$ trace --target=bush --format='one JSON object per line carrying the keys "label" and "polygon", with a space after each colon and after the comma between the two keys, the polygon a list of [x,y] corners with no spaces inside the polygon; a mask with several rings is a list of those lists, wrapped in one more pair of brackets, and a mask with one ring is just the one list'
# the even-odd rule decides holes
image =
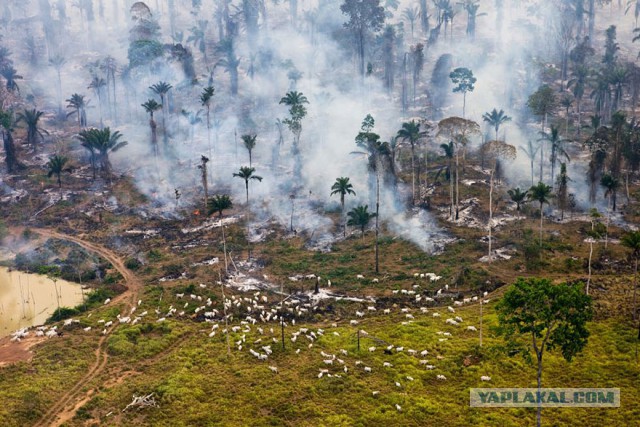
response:
{"label": "bush", "polygon": [[130,257],[125,261],[125,265],[127,269],[134,270],[138,270],[141,266],[142,265],[140,261],[136,258]]}
{"label": "bush", "polygon": [[47,319],[47,323],[55,322],[66,319],[80,314],[79,310],[75,308],[63,307],[59,307],[61,308],[56,309],[52,315]]}

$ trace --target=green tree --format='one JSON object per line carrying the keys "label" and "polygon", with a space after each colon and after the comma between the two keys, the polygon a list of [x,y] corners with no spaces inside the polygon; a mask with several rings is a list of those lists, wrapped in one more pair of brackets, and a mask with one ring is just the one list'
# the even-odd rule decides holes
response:
{"label": "green tree", "polygon": [[588,67],[584,65],[576,65],[572,72],[572,78],[567,82],[567,87],[570,88],[576,100],[576,109],[578,116],[578,124],[577,122],[578,135],[580,135],[581,125],[581,102],[585,92],[585,89],[587,85],[590,72]]}
{"label": "green tree", "polygon": [[95,168],[98,164],[106,177],[111,179],[111,164],[109,158],[109,154],[117,151],[126,146],[129,142],[121,141],[122,135],[119,131],[111,132],[110,127],[100,129],[93,128],[82,130],[78,135],[83,147],[90,151],[92,160],[94,167],[94,178],[95,176]]}
{"label": "green tree", "polygon": [[249,180],[257,180],[261,182],[263,178],[260,176],[254,175],[255,169],[256,168],[244,166],[240,168],[239,173],[233,173],[233,177],[239,177],[245,181],[246,195],[246,199],[248,205],[249,202]]}
{"label": "green tree", "polygon": [[60,188],[62,187],[61,176],[62,172],[71,172],[72,168],[66,165],[68,161],[68,157],[57,155],[57,154],[49,158],[49,162],[45,165],[48,169],[48,177],[56,176],[59,187]]}
{"label": "green tree", "polygon": [[608,245],[608,229],[610,221],[611,211],[611,202],[613,198],[614,204],[613,209],[615,212],[615,199],[614,195],[619,187],[619,182],[611,173],[605,173],[601,178],[600,182],[601,186],[605,188],[605,194],[604,194],[608,201],[607,212],[607,216],[605,238],[605,250]]}
{"label": "green tree", "polygon": [[107,85],[106,81],[100,77],[94,76],[87,89],[93,89],[96,96],[98,100],[100,116],[100,125],[103,126],[102,99],[102,94],[103,90]]}
{"label": "green tree", "polygon": [[534,147],[533,142],[530,140],[527,141],[527,146],[526,148],[520,147],[520,148],[527,156],[530,161],[531,175],[531,179],[532,187],[534,184],[534,163],[538,150],[539,152],[540,146]]}
{"label": "green tree", "polygon": [[45,113],[32,108],[31,110],[26,109],[22,113],[18,113],[16,123],[24,122],[27,129],[27,141],[33,148],[35,153],[38,139],[44,139],[44,134],[48,135],[50,133],[39,126],[39,122]]}
{"label": "green tree", "polygon": [[0,75],[6,80],[5,85],[6,89],[10,92],[16,92],[20,93],[20,89],[16,81],[23,79],[23,76],[19,75],[17,71],[11,66],[4,68],[0,69]]}
{"label": "green tree", "polygon": [[187,43],[191,43],[198,48],[198,50],[202,53],[204,58],[205,64],[208,64],[208,59],[206,49],[206,33],[208,25],[208,20],[197,20],[197,26],[193,26],[190,30],[191,34],[186,41]]}
{"label": "green tree", "polygon": [[347,213],[348,218],[347,225],[357,227],[360,229],[362,239],[364,239],[364,233],[365,229],[369,223],[372,218],[376,217],[376,214],[368,212],[368,205],[359,205]]}
{"label": "green tree", "polygon": [[552,195],[551,187],[547,185],[540,181],[537,185],[533,186],[529,189],[529,200],[533,201],[537,201],[540,205],[540,247],[542,247],[542,241],[543,219],[543,206],[545,203],[548,204]]}
{"label": "green tree", "polygon": [[12,111],[5,111],[0,108],[0,133],[2,137],[5,154],[5,162],[7,166],[7,172],[12,174],[15,170],[24,168],[24,165],[21,164],[18,159],[16,148],[13,138],[13,128],[15,123]]}
{"label": "green tree", "polygon": [[[553,113],[557,107],[557,99],[552,88],[547,85],[542,85],[528,98],[527,105],[533,114],[541,118],[541,131],[543,135],[545,132],[548,115]],[[543,177],[544,149],[544,140],[542,140],[539,150],[540,150],[540,176],[539,180],[542,181]]]}
{"label": "green tree", "polygon": [[53,67],[56,71],[57,75],[57,92],[59,104],[59,113],[63,112],[62,111],[62,90],[61,75],[62,67],[66,64],[66,60],[64,56],[57,54],[49,59],[49,65]]}
{"label": "green tree", "polygon": [[516,205],[518,216],[520,216],[521,208],[522,205],[527,202],[528,190],[523,191],[518,187],[513,189],[509,189],[507,192],[511,199]]}
{"label": "green tree", "polygon": [[415,150],[420,139],[425,137],[428,133],[427,129],[421,131],[421,124],[412,119],[410,122],[404,122],[401,129],[397,132],[397,137],[409,142],[411,150],[411,160],[412,182],[412,203],[415,204],[416,194],[415,156]]}
{"label": "green tree", "polygon": [[172,85],[163,81],[161,81],[149,87],[149,89],[159,96],[161,100],[162,118],[163,138],[163,142],[165,150],[169,149],[168,148],[168,132],[166,126],[166,122],[165,117],[167,112],[165,111],[167,103],[165,103],[165,99],[172,88]]}
{"label": "green tree", "polygon": [[356,195],[355,191],[353,190],[353,186],[350,182],[350,179],[347,177],[338,177],[332,186],[330,195],[339,194],[340,196],[341,209],[344,211],[345,197],[347,194],[351,194]]}
{"label": "green tree", "polygon": [[229,195],[216,195],[208,201],[208,215],[211,215],[217,212],[220,218],[222,218],[223,212],[225,210],[233,208],[232,200]]}
{"label": "green tree", "polygon": [[455,207],[454,198],[454,181],[452,178],[452,167],[453,161],[455,154],[454,142],[450,141],[445,144],[441,144],[440,146],[444,153],[444,156],[447,162],[445,176],[449,182],[450,186],[450,210],[449,214],[452,219]]}
{"label": "green tree", "polygon": [[550,132],[542,134],[541,140],[546,141],[551,145],[550,164],[551,162],[551,182],[554,183],[554,178],[555,166],[557,162],[559,156],[564,157],[568,161],[570,160],[569,156],[565,148],[565,144],[570,140],[565,139],[560,136],[559,129],[552,125],[550,131]]}
{"label": "green tree", "polygon": [[564,213],[567,208],[569,204],[568,183],[570,179],[567,174],[567,170],[566,163],[562,162],[560,164],[560,172],[556,180],[556,189],[557,187],[556,195],[557,205],[561,212],[561,220],[565,219],[564,218]]}
{"label": "green tree", "polygon": [[70,98],[66,100],[67,104],[67,108],[73,110],[67,114],[67,118],[68,117],[76,113],[78,122],[79,130],[83,129],[87,124],[86,112],[86,108],[88,105],[88,101],[85,101],[84,95],[73,93]]}
{"label": "green tree", "polygon": [[511,117],[507,116],[503,110],[498,111],[495,108],[490,112],[485,113],[482,117],[485,122],[495,130],[495,140],[499,140],[498,135],[500,126],[512,120]]}
{"label": "green tree", "polygon": [[[571,285],[566,283],[555,285],[549,279],[533,278],[519,278],[507,291],[496,307],[499,324],[498,332],[505,337],[509,349],[516,354],[520,352],[527,360],[531,360],[531,350],[534,354],[537,362],[537,386],[539,391],[542,387],[543,357],[545,352],[559,349],[565,360],[569,362],[585,348],[589,335],[586,323],[592,319],[593,314],[591,297],[582,292],[580,284]],[[541,406],[537,408],[537,427],[541,426]],[[532,343],[526,345],[522,342]]]}
{"label": "green tree", "polygon": [[637,288],[637,284],[638,262],[640,258],[640,231],[631,231],[622,236],[621,241],[622,245],[626,247],[631,250],[631,255],[634,260],[634,272],[633,295],[633,320],[636,321],[637,319],[637,307],[636,300]]}
{"label": "green tree", "polygon": [[473,92],[474,88],[474,85],[477,80],[474,76],[472,70],[463,67],[459,67],[454,69],[449,75],[451,80],[454,85],[453,90],[454,93],[463,93],[463,113],[462,115],[465,119],[466,97],[466,92]]}
{"label": "green tree", "polygon": [[384,9],[380,4],[380,0],[344,0],[344,2],[340,7],[341,12],[348,17],[348,21],[344,24],[344,28],[351,32],[354,38],[359,62],[359,68],[360,76],[364,78],[365,72],[365,65],[366,43],[369,38],[371,33],[377,33],[383,28],[385,17]]}
{"label": "green tree", "polygon": [[157,138],[157,125],[154,119],[154,112],[162,108],[162,105],[153,99],[148,99],[145,103],[141,104],[141,105],[150,116],[150,120],[149,123],[151,131],[151,142],[154,154],[157,158],[158,153]]}
{"label": "green tree", "polygon": [[310,104],[307,98],[302,92],[294,91],[289,91],[279,102],[279,104],[283,104],[289,107],[289,113],[290,117],[283,120],[282,122],[287,126],[294,136],[292,151],[294,159],[294,177],[299,178],[301,174],[301,168],[302,168],[299,149],[299,145],[302,128],[302,121],[307,114],[307,110],[304,104]]}
{"label": "green tree", "polygon": [[257,136],[256,134],[250,135],[252,134],[246,134],[241,136],[241,138],[243,142],[243,144],[247,150],[249,155],[250,167],[252,166],[252,152],[256,145]]}
{"label": "green tree", "polygon": [[210,117],[211,103],[215,90],[213,86],[206,86],[203,90],[199,98],[202,106],[206,107],[206,115],[207,133],[209,152],[209,157],[212,158],[211,145],[211,126]]}

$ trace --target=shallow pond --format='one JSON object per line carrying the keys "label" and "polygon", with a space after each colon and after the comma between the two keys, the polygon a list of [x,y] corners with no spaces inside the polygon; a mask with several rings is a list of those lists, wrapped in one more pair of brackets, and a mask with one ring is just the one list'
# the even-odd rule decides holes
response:
{"label": "shallow pond", "polygon": [[58,280],[54,283],[51,279],[43,275],[29,274],[16,271],[10,271],[6,268],[0,266],[0,337],[8,336],[11,332],[24,327],[43,324],[53,313],[58,306],[63,307],[74,307],[82,303],[83,297],[82,290],[79,284]]}

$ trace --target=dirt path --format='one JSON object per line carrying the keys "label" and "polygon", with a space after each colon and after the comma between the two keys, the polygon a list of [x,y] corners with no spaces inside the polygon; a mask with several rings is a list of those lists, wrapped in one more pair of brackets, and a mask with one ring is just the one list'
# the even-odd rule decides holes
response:
{"label": "dirt path", "polygon": [[[107,338],[109,334],[118,324],[114,324],[107,334],[102,336],[95,351],[95,361],[89,368],[86,374],[72,387],[54,403],[33,427],[59,426],[73,418],[76,412],[91,396],[93,390],[83,391],[84,387],[103,371],[107,364],[108,356],[106,349]],[[110,262],[113,266],[123,277],[126,282],[127,290],[112,300],[111,304],[125,303],[125,314],[136,304],[143,286],[137,279],[125,266],[121,258],[113,251],[75,236],[66,235],[53,230],[45,229],[34,229],[33,231],[47,238],[55,238],[75,243],[87,250],[98,254]]]}

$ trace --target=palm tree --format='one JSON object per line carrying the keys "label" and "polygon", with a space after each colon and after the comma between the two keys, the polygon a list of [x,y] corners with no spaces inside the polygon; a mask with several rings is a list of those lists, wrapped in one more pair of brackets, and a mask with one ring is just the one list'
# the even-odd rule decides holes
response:
{"label": "palm tree", "polygon": [[61,178],[61,174],[64,172],[71,172],[73,169],[65,164],[69,161],[67,157],[58,155],[57,154],[49,158],[49,162],[45,165],[48,169],[48,176],[49,178],[54,175],[57,177],[57,181],[60,189],[62,185]]}
{"label": "palm tree", "polygon": [[421,125],[414,120],[403,123],[401,129],[397,132],[397,137],[402,139],[404,141],[409,141],[411,149],[411,158],[412,180],[412,203],[415,204],[416,183],[415,174],[415,149],[417,144],[420,139],[427,135],[427,131],[421,131],[420,128]]}
{"label": "palm tree", "polygon": [[240,168],[239,173],[233,173],[233,177],[238,177],[244,179],[245,183],[247,205],[249,202],[249,180],[257,180],[261,182],[263,178],[259,176],[252,174],[255,172],[255,168],[251,167],[244,166]]}
{"label": "palm tree", "polygon": [[347,213],[348,217],[347,225],[359,227],[361,231],[361,236],[364,240],[364,232],[366,227],[369,223],[371,218],[378,216],[374,213],[368,213],[368,205],[359,205]]}
{"label": "palm tree", "polygon": [[414,29],[415,23],[418,18],[420,15],[418,8],[414,6],[415,7],[408,7],[403,10],[402,17],[408,20],[410,25],[411,33],[411,38],[413,41],[414,35]]}
{"label": "palm tree", "polygon": [[[606,228],[605,239],[605,249],[607,248],[608,242],[608,228],[610,220],[611,207],[611,203],[612,197],[618,189],[619,185],[619,181],[610,173],[605,173],[601,178],[600,183],[605,189],[605,195],[608,199],[607,216]],[[613,209],[615,212],[615,201]]]}
{"label": "palm tree", "polygon": [[105,176],[110,179],[111,175],[111,166],[109,158],[109,154],[119,150],[128,144],[126,141],[121,141],[122,135],[119,131],[111,132],[110,127],[100,129],[93,128],[81,131],[78,137],[81,141],[83,146],[91,152],[94,165],[99,164]]}
{"label": "palm tree", "polygon": [[485,122],[495,130],[495,140],[499,140],[498,135],[499,129],[501,125],[512,120],[513,119],[505,114],[504,110],[496,111],[498,110],[494,108],[491,112],[484,113],[482,117]]}
{"label": "palm tree", "polygon": [[527,200],[528,190],[522,191],[518,186],[517,188],[508,190],[508,193],[512,201],[516,203],[517,213],[518,211],[518,216],[520,216],[521,206],[522,204],[526,203]]}
{"label": "palm tree", "polygon": [[154,93],[160,96],[161,101],[162,115],[163,137],[163,142],[166,151],[168,143],[168,138],[165,117],[165,98],[168,93],[171,88],[172,90],[172,85],[163,81],[161,81],[149,87]]}
{"label": "palm tree", "polygon": [[559,156],[565,157],[568,162],[570,160],[569,156],[564,147],[565,143],[569,142],[569,140],[562,138],[559,133],[559,128],[555,127],[552,124],[550,133],[542,133],[542,137],[541,140],[548,141],[551,145],[551,152],[550,156],[551,168],[551,182],[554,183],[554,177],[555,165]]}
{"label": "palm tree", "polygon": [[107,85],[105,80],[100,77],[94,76],[94,77],[88,87],[88,89],[93,89],[98,99],[99,108],[100,116],[100,125],[103,126],[102,99],[102,94],[103,88]]}
{"label": "palm tree", "polygon": [[532,187],[534,184],[534,163],[537,153],[540,148],[540,146],[534,147],[532,140],[528,140],[527,148],[520,147],[521,150],[526,154],[530,161],[531,173],[531,179]]}
{"label": "palm tree", "polygon": [[50,58],[49,63],[50,66],[54,67],[57,73],[58,85],[58,91],[59,111],[61,114],[62,110],[62,95],[61,72],[62,68],[66,63],[66,59],[61,55],[58,54]]}
{"label": "palm tree", "polygon": [[4,77],[6,81],[5,86],[9,92],[13,92],[17,91],[19,94],[20,90],[16,80],[23,80],[23,76],[19,75],[15,69],[11,66],[1,69],[0,70],[0,74]]}
{"label": "palm tree", "polygon": [[631,254],[635,261],[634,268],[633,300],[633,321],[637,320],[637,307],[636,303],[637,283],[638,263],[640,256],[640,231],[631,231],[622,236],[621,243],[626,247],[631,250]]}
{"label": "palm tree", "polygon": [[569,133],[568,132],[568,128],[570,115],[569,114],[569,110],[573,103],[573,100],[571,96],[567,94],[565,94],[560,100],[559,104],[563,107],[565,108],[565,134]]}
{"label": "palm tree", "polygon": [[201,171],[201,176],[203,185],[204,193],[204,211],[207,211],[208,207],[208,191],[207,168],[207,163],[209,162],[209,158],[201,154],[201,164],[197,166]]}
{"label": "palm tree", "polygon": [[502,141],[494,140],[484,144],[483,148],[492,158],[490,177],[489,206],[488,237],[488,262],[492,261],[491,252],[492,254],[492,232],[493,210],[493,198],[494,178],[500,161],[514,160],[517,156],[517,151],[515,147]]}
{"label": "palm tree", "polygon": [[529,189],[529,200],[539,202],[540,206],[540,248],[542,245],[543,215],[543,206],[546,202],[548,205],[551,195],[552,197],[551,187],[547,185],[540,181],[537,185],[533,186]]}
{"label": "palm tree", "polygon": [[252,152],[256,145],[256,143],[257,135],[246,134],[241,136],[241,138],[245,147],[248,151],[250,164],[250,168],[252,165]]}
{"label": "palm tree", "polygon": [[584,95],[585,90],[590,72],[588,67],[584,65],[576,65],[573,70],[572,73],[573,78],[567,82],[567,87],[571,89],[575,99],[576,99],[576,109],[578,116],[578,124],[577,122],[578,135],[580,135],[581,125],[581,102]]}
{"label": "palm tree", "polygon": [[206,108],[207,135],[208,139],[209,155],[210,159],[212,157],[211,148],[211,132],[210,113],[211,101],[213,97],[215,90],[213,86],[208,86],[203,89],[203,91],[199,97],[202,106]]}
{"label": "palm tree", "polygon": [[240,59],[236,56],[234,42],[234,38],[227,38],[220,41],[220,42],[216,48],[216,53],[222,57],[217,64],[223,67],[230,77],[230,85],[231,95],[238,95],[238,68],[240,64]]}
{"label": "palm tree", "polygon": [[70,98],[66,100],[67,104],[67,108],[73,110],[67,114],[67,118],[68,117],[76,113],[78,122],[79,130],[86,126],[86,108],[88,104],[85,100],[84,96],[77,93],[73,93]]}
{"label": "palm tree", "polygon": [[151,131],[151,143],[154,151],[154,155],[157,157],[158,153],[157,142],[157,125],[154,119],[154,112],[162,108],[162,105],[158,103],[153,99],[148,99],[145,103],[141,104],[141,105],[150,116],[150,120],[149,123]]}
{"label": "palm tree", "polygon": [[453,218],[453,213],[455,208],[454,195],[454,191],[452,175],[452,166],[453,160],[455,153],[454,143],[451,141],[447,144],[441,144],[440,147],[444,152],[444,156],[447,162],[446,171],[445,177],[449,180],[450,186],[450,217]]}
{"label": "palm tree", "polygon": [[341,208],[344,212],[345,195],[350,194],[356,195],[352,185],[349,177],[338,177],[332,186],[330,195],[339,194],[340,196]]}
{"label": "palm tree", "polygon": [[16,123],[24,122],[27,129],[27,142],[31,145],[35,152],[38,138],[43,139],[45,134],[50,134],[44,129],[39,127],[39,121],[44,114],[42,111],[38,111],[35,109],[28,110],[26,108],[23,113],[18,113]]}
{"label": "palm tree", "polygon": [[11,173],[15,170],[25,168],[19,161],[17,155],[16,148],[12,134],[14,130],[13,128],[15,124],[13,113],[11,110],[7,111],[0,110],[0,136],[2,137],[5,155],[5,162],[7,166],[7,172]]}
{"label": "palm tree", "polygon": [[224,210],[230,209],[233,207],[232,200],[229,195],[217,195],[208,201],[208,215],[211,215],[217,212],[221,218]]}
{"label": "palm tree", "polygon": [[[590,249],[588,261],[588,278],[586,286],[586,294],[589,294],[590,283],[591,279],[592,271],[591,264],[592,266],[593,245],[596,241],[602,237],[602,233],[600,227],[601,224],[597,221],[601,216],[597,209],[593,208],[590,210],[591,226],[591,230],[587,231],[588,238],[585,240],[590,244]],[[596,225],[597,222],[598,228]]]}
{"label": "palm tree", "polygon": [[187,43],[191,43],[198,48],[203,55],[205,63],[205,65],[208,61],[206,50],[206,32],[208,24],[208,20],[197,20],[197,26],[193,26],[190,30],[191,34],[186,41]]}

